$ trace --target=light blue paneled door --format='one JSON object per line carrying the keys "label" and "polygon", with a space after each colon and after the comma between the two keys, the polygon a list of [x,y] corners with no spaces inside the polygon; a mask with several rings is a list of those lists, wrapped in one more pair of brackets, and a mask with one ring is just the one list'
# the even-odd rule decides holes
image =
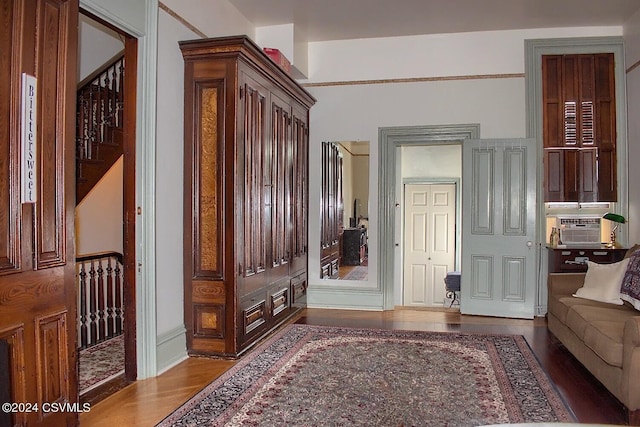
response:
{"label": "light blue paneled door", "polygon": [[462,213],[462,265],[461,288],[461,313],[468,314],[521,318],[534,318],[537,276],[535,235],[536,217],[536,142],[532,139],[499,139],[495,140],[468,140],[463,143]]}

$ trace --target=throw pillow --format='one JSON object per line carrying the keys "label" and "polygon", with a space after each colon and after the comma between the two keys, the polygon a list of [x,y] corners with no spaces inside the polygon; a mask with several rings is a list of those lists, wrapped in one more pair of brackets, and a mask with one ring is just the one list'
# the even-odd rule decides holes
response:
{"label": "throw pillow", "polygon": [[631,259],[625,259],[619,262],[611,264],[599,264],[589,261],[587,262],[588,268],[582,288],[578,289],[574,295],[576,297],[593,300],[601,302],[619,305],[623,304],[620,294],[621,284],[629,263]]}
{"label": "throw pillow", "polygon": [[620,293],[620,298],[630,303],[638,310],[640,310],[640,250],[637,250],[628,258],[629,262],[627,269],[623,278]]}
{"label": "throw pillow", "polygon": [[634,244],[633,246],[626,251],[624,258],[630,258],[636,250],[640,249],[640,244]]}

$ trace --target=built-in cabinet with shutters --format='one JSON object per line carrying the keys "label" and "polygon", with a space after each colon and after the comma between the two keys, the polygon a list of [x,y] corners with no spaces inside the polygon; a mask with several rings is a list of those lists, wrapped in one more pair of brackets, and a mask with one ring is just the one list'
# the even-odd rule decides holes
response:
{"label": "built-in cabinet with shutters", "polygon": [[545,182],[545,202],[611,202],[617,200],[616,153],[616,127],[614,57],[612,53],[548,55],[542,56],[543,94],[543,126]]}
{"label": "built-in cabinet with shutters", "polygon": [[258,339],[284,321],[305,305],[307,284],[308,219],[308,166],[309,110],[315,100],[246,36],[181,41],[180,46],[185,62],[185,174],[184,262],[185,318],[188,350],[192,354],[212,354],[238,356]]}

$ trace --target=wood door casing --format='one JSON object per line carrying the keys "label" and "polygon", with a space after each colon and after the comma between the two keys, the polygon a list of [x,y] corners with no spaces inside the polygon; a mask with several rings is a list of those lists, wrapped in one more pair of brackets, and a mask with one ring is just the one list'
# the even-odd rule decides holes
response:
{"label": "wood door casing", "polygon": [[[77,423],[77,412],[49,412],[42,410],[45,403],[77,403],[76,340],[76,304],[74,251],[75,165],[74,132],[78,2],[74,0],[2,0],[0,4],[0,42],[3,53],[0,63],[0,134],[7,143],[0,152],[0,204],[8,215],[0,216],[0,226],[9,233],[3,233],[0,257],[0,337],[9,343],[12,402],[38,403],[38,412],[13,413],[13,424],[46,425],[72,425]],[[21,76],[23,72],[37,78],[36,133],[35,137],[37,188],[36,203],[21,205],[20,192],[20,97]]]}

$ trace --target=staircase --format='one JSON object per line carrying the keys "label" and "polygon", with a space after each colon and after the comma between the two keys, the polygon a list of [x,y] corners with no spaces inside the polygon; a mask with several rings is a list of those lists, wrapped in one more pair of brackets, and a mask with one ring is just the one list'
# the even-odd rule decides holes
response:
{"label": "staircase", "polygon": [[123,128],[124,74],[124,54],[120,54],[80,83],[77,93],[76,166],[76,204],[80,203],[95,185],[122,155],[124,138]]}

